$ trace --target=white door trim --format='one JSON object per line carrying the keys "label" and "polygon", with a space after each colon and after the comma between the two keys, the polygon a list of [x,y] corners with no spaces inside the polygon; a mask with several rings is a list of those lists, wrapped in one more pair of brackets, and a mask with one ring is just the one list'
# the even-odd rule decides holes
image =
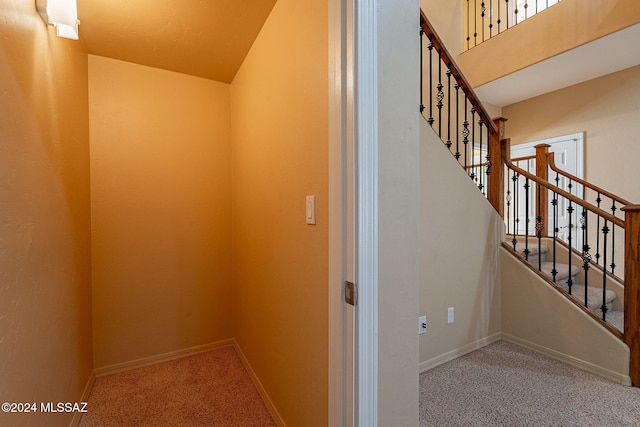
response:
{"label": "white door trim", "polygon": [[356,391],[355,426],[377,427],[378,419],[378,212],[378,103],[377,46],[378,34],[377,19],[378,7],[377,0],[358,0],[355,4],[355,35],[354,39],[355,67],[355,124],[356,180],[355,184],[356,196],[355,214],[356,218],[355,236],[356,277],[358,288],[358,302],[356,308],[356,348],[355,385]]}
{"label": "white door trim", "polygon": [[329,120],[328,163],[328,249],[329,279],[328,288],[328,425],[342,426],[345,422],[345,414],[348,406],[352,406],[354,402],[348,402],[345,387],[345,339],[344,335],[345,325],[343,289],[345,266],[345,236],[346,232],[345,177],[346,95],[346,86],[347,64],[345,60],[346,38],[344,22],[346,14],[345,9],[345,0],[328,0],[328,71],[329,83],[328,116]]}

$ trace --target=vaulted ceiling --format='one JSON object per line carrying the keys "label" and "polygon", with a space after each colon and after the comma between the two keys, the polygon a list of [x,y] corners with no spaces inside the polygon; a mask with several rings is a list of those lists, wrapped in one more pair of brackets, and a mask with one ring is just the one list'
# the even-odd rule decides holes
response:
{"label": "vaulted ceiling", "polygon": [[231,82],[256,38],[274,5],[277,0],[77,0],[80,25],[80,38],[88,53],[224,82]]}

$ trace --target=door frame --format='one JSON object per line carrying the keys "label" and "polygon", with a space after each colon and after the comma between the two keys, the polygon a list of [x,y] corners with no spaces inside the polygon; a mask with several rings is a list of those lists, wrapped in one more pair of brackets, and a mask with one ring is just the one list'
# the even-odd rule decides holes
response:
{"label": "door frame", "polygon": [[[567,141],[575,141],[575,159],[576,168],[575,173],[567,171],[584,180],[584,146],[585,132],[577,132],[575,133],[537,140],[511,146],[511,158],[523,157],[529,155],[535,155],[536,149],[534,147],[540,144],[547,144],[550,146],[549,151],[557,155],[553,147],[557,144]],[[582,235],[578,232],[575,237],[576,241],[575,247],[582,248]],[[571,190],[572,194],[579,195],[582,189],[582,185],[575,183],[575,189]],[[573,214],[573,225],[577,227],[579,218],[577,209]],[[535,215],[526,214],[535,221]],[[522,234],[522,230],[514,230],[514,232]],[[551,209],[551,199],[549,199],[549,204],[548,209]],[[560,234],[560,239],[566,241],[562,234]],[[556,163],[559,167],[561,162],[558,162],[556,156]],[[570,190],[560,185],[566,192]],[[551,228],[548,233],[552,233]]]}
{"label": "door frame", "polygon": [[[328,361],[329,425],[377,426],[378,409],[378,344],[377,337],[378,309],[377,262],[378,240],[378,206],[377,83],[377,0],[329,0],[329,180],[329,254]],[[355,311],[353,393],[347,393],[345,329],[346,320],[343,297],[347,258],[347,187],[347,150],[349,129],[354,129],[354,155],[351,166],[354,178],[354,217],[352,225],[355,237],[353,252],[355,282],[367,282],[367,292],[360,292]],[[347,60],[347,42],[353,54],[353,61]],[[353,15],[347,12],[348,5],[354,9]],[[347,25],[347,19],[353,19],[353,26]],[[353,420],[346,420],[347,414],[353,414]],[[349,126],[349,116],[353,118],[353,126]],[[353,396],[352,402],[346,397]]]}

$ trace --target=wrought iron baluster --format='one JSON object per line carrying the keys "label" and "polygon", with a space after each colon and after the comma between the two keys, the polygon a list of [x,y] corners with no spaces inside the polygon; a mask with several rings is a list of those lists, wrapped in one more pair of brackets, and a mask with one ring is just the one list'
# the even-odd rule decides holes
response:
{"label": "wrought iron baluster", "polygon": [[585,294],[584,296],[585,306],[588,307],[588,273],[590,266],[591,256],[589,252],[590,248],[588,244],[588,211],[583,208],[581,222],[581,227],[583,231],[583,245],[581,257],[582,258],[584,274],[584,280]]}
{"label": "wrought iron baluster", "polygon": [[456,151],[454,155],[454,156],[458,162],[461,156],[460,151],[459,142],[460,131],[459,127],[460,123],[459,116],[459,94],[460,86],[457,82],[454,87],[455,87],[456,96]]}
{"label": "wrought iron baluster", "polygon": [[[529,178],[525,176],[525,182],[524,186],[525,190],[525,251],[524,249],[525,258],[528,262],[529,248],[528,250],[529,236],[529,224],[530,220],[529,215],[529,190],[530,186],[529,182]],[[527,161],[527,171],[529,171],[529,161]]]}
{"label": "wrought iron baluster", "polygon": [[483,0],[481,3],[481,34],[482,36],[481,41],[485,41],[485,14],[486,10],[485,3]]}
{"label": "wrought iron baluster", "polygon": [[474,46],[477,46],[477,22],[477,0],[474,0],[474,35],[473,33],[474,39]]}
{"label": "wrought iron baluster", "polygon": [[553,210],[553,257],[552,268],[551,272],[553,281],[555,283],[558,272],[556,268],[557,246],[558,233],[559,231],[557,221],[558,223],[558,215],[559,211],[558,202],[558,195],[554,190],[552,202]]}
{"label": "wrought iron baluster", "polygon": [[472,105],[471,112],[471,172],[470,176],[473,181],[477,184],[477,179],[475,173],[475,112],[476,114],[475,106]]}
{"label": "wrought iron baluster", "polygon": [[509,0],[505,0],[506,12],[506,24],[507,30],[509,27]]}
{"label": "wrought iron baluster", "polygon": [[484,196],[485,192],[484,191],[484,175],[482,171],[483,165],[483,158],[482,154],[483,150],[483,123],[482,119],[479,119],[478,122],[479,136],[479,140],[478,138],[479,144],[478,153],[479,153],[477,174],[479,178],[479,182],[478,187]]}
{"label": "wrought iron baluster", "polygon": [[527,13],[528,11],[528,2],[525,2],[524,5],[524,11],[525,9],[524,14],[525,14],[524,19],[526,20],[528,17]]}
{"label": "wrought iron baluster", "polygon": [[492,163],[490,143],[491,143],[490,130],[487,125],[486,136],[486,153],[485,157],[486,163],[485,169],[486,179],[486,184],[485,186],[487,194],[490,190],[489,181],[489,176],[491,173]]}
{"label": "wrought iron baluster", "polygon": [[470,49],[470,0],[467,0],[467,35],[466,39],[467,43],[467,50]]}
{"label": "wrought iron baluster", "polygon": [[[616,227],[613,223],[611,230],[611,250],[612,248],[611,255],[611,262],[610,266],[612,275],[615,274],[615,270],[616,266],[615,261],[615,231]],[[615,202],[615,200],[613,200],[612,206],[611,208],[612,214],[615,218],[615,213],[617,209]]]}
{"label": "wrought iron baluster", "polygon": [[519,193],[518,188],[519,174],[514,171],[512,178],[513,184],[514,209],[513,222],[513,236],[512,240],[514,252],[516,250],[516,246],[517,242],[516,235],[518,233],[519,213],[518,207]]}
{"label": "wrought iron baluster", "polygon": [[419,108],[421,115],[425,109],[424,102],[423,98],[424,98],[423,90],[424,82],[424,69],[423,50],[424,36],[425,32],[421,27],[419,32],[420,38],[420,104]]}
{"label": "wrought iron baluster", "polygon": [[538,243],[538,270],[540,271],[542,270],[541,265],[541,249],[542,245],[541,241],[543,233],[544,228],[543,223],[542,211],[541,202],[541,185],[536,184],[537,194],[537,205],[536,228],[536,235]]}
{"label": "wrought iron baluster", "polygon": [[[600,265],[600,261],[599,263],[600,257],[600,234],[601,233],[597,232],[596,237],[597,238],[596,245],[596,252],[595,256],[597,264]],[[597,194],[596,202],[599,209],[602,199],[599,191]],[[597,224],[596,229],[600,231],[600,217],[598,214],[597,219]]]}
{"label": "wrought iron baluster", "polygon": [[500,32],[500,25],[502,20],[501,17],[501,10],[500,6],[501,2],[502,1],[498,0],[498,4],[497,8],[498,12],[497,25],[497,34],[501,33]]}
{"label": "wrought iron baluster", "polygon": [[464,112],[464,117],[463,128],[462,135],[463,133],[464,156],[464,164],[465,172],[469,173],[468,172],[468,147],[470,131],[469,129],[468,112],[468,99],[465,93]]}
{"label": "wrought iron baluster", "polygon": [[489,12],[490,10],[489,17],[489,38],[493,37],[492,31],[493,25],[493,0],[490,0],[489,5]]}
{"label": "wrought iron baluster", "polygon": [[452,143],[451,138],[451,79],[452,73],[450,69],[447,69],[446,76],[447,74],[447,138],[446,145],[450,152],[451,150]]}
{"label": "wrought iron baluster", "polygon": [[[566,283],[567,283],[569,290],[569,294],[572,294],[572,287],[574,283],[571,275],[572,265],[572,248],[573,232],[572,234],[573,226],[573,221],[572,223],[574,208],[573,203],[569,198],[569,204],[567,210],[569,222],[568,227],[568,231],[567,242],[569,247],[568,256],[568,263],[569,275]],[[570,179],[569,189],[569,193],[571,193],[571,181]]]}
{"label": "wrought iron baluster", "polygon": [[606,303],[606,292],[607,270],[606,266],[607,260],[607,235],[610,230],[608,226],[608,222],[606,218],[603,218],[604,222],[604,225],[602,229],[603,237],[603,271],[603,283],[602,290],[603,288],[602,304],[601,308],[602,312],[602,317],[603,321],[606,321],[606,314],[607,310]]}
{"label": "wrought iron baluster", "polygon": [[436,94],[437,102],[436,106],[438,110],[438,136],[442,138],[442,112],[444,95],[443,88],[444,86],[442,82],[442,64],[443,62],[439,52],[438,51],[439,56],[438,61],[438,73],[437,96]]}
{"label": "wrought iron baluster", "polygon": [[[508,177],[509,169],[507,169],[507,182],[506,189],[507,187],[506,196],[506,219],[507,231],[507,235],[509,235],[512,233],[510,232],[511,224],[510,209],[512,197],[511,196],[511,192],[510,188],[508,184],[509,176]],[[515,235],[515,230],[514,233]]]}

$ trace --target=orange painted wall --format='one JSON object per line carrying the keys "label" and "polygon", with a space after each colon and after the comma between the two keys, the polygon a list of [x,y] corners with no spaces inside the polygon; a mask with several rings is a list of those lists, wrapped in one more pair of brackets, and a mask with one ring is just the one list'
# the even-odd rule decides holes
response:
{"label": "orange painted wall", "polygon": [[[0,0],[0,361],[0,402],[75,402],[81,400],[92,373],[91,290],[88,99],[87,89],[87,57],[80,43],[57,38],[53,27],[46,27],[36,12],[33,3],[17,0]],[[26,425],[69,426],[73,414],[38,414],[0,414],[0,425]]]}
{"label": "orange painted wall", "polygon": [[229,85],[195,77],[95,56],[89,56],[89,73],[91,156],[95,364],[98,369],[232,338],[231,291],[231,167]]}
{"label": "orange painted wall", "polygon": [[[235,335],[240,347],[285,423],[292,426],[327,426],[328,292],[328,171],[328,121],[327,2],[310,2],[299,0],[279,0],[231,85],[231,106],[233,153],[233,296]],[[305,199],[307,195],[317,195],[317,226],[305,225]]]}

